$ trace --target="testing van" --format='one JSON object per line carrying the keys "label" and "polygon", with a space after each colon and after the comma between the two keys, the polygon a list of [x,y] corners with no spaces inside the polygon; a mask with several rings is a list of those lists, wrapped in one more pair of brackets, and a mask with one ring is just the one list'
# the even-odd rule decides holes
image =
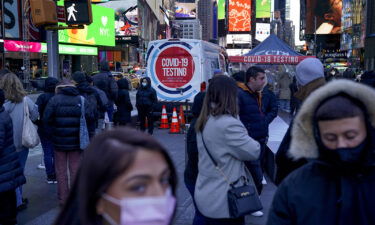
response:
{"label": "testing van", "polygon": [[195,95],[201,91],[201,87],[205,87],[208,83],[208,80],[212,77],[215,70],[219,69],[224,72],[226,71],[226,59],[222,48],[216,44],[200,40],[188,39],[165,39],[163,40],[157,40],[149,42],[146,58],[147,63],[146,76],[150,77],[153,88],[156,90],[159,101],[168,102],[188,102],[192,103]]}

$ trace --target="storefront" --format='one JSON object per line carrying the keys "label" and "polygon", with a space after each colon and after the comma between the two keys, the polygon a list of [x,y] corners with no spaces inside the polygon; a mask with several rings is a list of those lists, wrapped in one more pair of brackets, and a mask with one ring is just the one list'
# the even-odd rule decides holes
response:
{"label": "storefront", "polygon": [[[24,53],[29,52],[30,68],[30,79],[48,76],[47,71],[47,44],[38,42],[25,42],[14,40],[4,40],[4,51],[5,65],[13,72],[21,76],[22,72],[25,68],[23,68]],[[74,58],[80,58],[81,60],[80,69],[87,72],[91,66],[92,68],[92,62],[97,62],[98,49],[97,47],[74,45],[59,44],[60,63],[62,74],[69,74],[73,71],[78,69],[73,67],[72,62],[77,62]]]}

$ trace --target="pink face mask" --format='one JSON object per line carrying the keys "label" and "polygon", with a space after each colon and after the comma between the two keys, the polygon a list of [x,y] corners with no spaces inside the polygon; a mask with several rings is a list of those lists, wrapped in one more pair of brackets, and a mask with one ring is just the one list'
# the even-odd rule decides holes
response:
{"label": "pink face mask", "polygon": [[172,196],[171,191],[167,190],[166,194],[164,196],[156,197],[127,198],[125,198],[120,200],[112,197],[106,194],[103,194],[103,198],[117,205],[121,208],[120,223],[115,222],[113,218],[111,218],[106,212],[102,215],[104,219],[112,225],[167,225],[169,224],[175,208],[176,200],[174,196]]}

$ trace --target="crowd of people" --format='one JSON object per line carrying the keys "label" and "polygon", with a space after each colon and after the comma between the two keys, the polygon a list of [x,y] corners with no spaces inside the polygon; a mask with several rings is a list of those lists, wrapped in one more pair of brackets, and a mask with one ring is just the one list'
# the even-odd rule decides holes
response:
{"label": "crowd of people", "polygon": [[[283,74],[279,83],[280,90],[290,90],[291,84],[295,83],[294,92],[280,91],[279,99],[267,85],[266,71],[259,67],[253,66],[230,77],[216,72],[205,88],[196,95],[192,108],[193,117],[187,135],[187,161],[184,173],[184,181],[196,207],[192,225],[245,225],[245,215],[263,216],[262,205],[257,205],[267,182],[264,175],[265,155],[269,134],[269,126],[278,114],[279,102],[282,109],[287,109],[285,99],[294,97],[293,119],[276,155],[277,172],[275,182],[278,187],[269,212],[267,224],[343,224],[375,224],[375,193],[375,158],[374,145],[375,109],[372,104],[375,94],[373,87],[354,82],[349,79],[326,80],[322,63],[318,59],[308,58],[297,64],[295,78],[289,78],[288,74]],[[61,210],[54,223],[59,225],[100,224],[150,224],[167,225],[172,223],[176,208],[176,190],[178,177],[173,163],[164,146],[152,137],[153,129],[152,110],[158,99],[149,78],[141,78],[141,86],[135,95],[140,123],[140,131],[126,127],[131,121],[132,104],[130,100],[128,81],[124,79],[115,81],[109,71],[107,62],[101,62],[101,72],[91,77],[79,71],[72,74],[71,79],[58,80],[53,78],[46,79],[44,93],[39,96],[35,104],[27,95],[18,77],[9,71],[0,71],[0,225],[17,224],[17,211],[27,207],[27,200],[22,194],[22,186],[26,181],[24,170],[29,150],[24,142],[25,121],[32,120],[38,127],[39,138],[43,149],[48,184],[57,184],[58,198]],[[112,122],[121,127],[98,133],[105,122]],[[83,148],[83,128],[87,129],[89,144]]]}

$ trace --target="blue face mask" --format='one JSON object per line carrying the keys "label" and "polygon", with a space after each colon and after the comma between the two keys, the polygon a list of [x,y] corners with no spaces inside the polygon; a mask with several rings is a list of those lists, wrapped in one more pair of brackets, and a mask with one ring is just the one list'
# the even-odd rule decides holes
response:
{"label": "blue face mask", "polygon": [[145,83],[144,81],[142,84],[143,87],[146,87],[147,85],[146,81]]}

